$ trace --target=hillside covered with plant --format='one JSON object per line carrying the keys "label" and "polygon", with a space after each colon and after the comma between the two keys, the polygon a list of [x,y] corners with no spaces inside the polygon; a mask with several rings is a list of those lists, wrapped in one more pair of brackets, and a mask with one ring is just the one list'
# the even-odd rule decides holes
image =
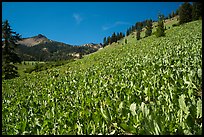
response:
{"label": "hillside covered with plant", "polygon": [[[170,21],[165,22],[163,15],[159,15],[158,22],[154,23],[146,21],[145,29],[142,22],[137,22],[134,30],[129,32],[129,35],[124,36],[119,34],[120,39],[118,39],[116,33],[107,42],[105,38],[103,48],[91,54],[85,55],[81,58],[76,60],[69,60],[60,62],[36,63],[34,69],[27,64],[34,64],[37,62],[26,62],[28,73],[24,74],[22,70],[20,71],[23,75],[18,76],[16,64],[22,62],[14,50],[16,41],[21,39],[19,35],[15,32],[11,31],[8,21],[3,22],[2,29],[3,52],[2,67],[3,76],[2,87],[2,134],[5,135],[106,135],[202,135],[202,30],[201,3],[193,3],[193,5],[186,2],[178,10],[178,15]],[[19,66],[20,70],[25,66]]]}
{"label": "hillside covered with plant", "polygon": [[157,38],[153,36],[148,37],[139,41],[128,39],[129,43],[124,45],[120,44],[110,45],[99,51],[82,59],[60,67],[21,77],[10,80],[3,81],[2,86],[2,133],[5,134],[127,134],[201,134],[202,132],[202,66],[202,21],[200,20],[167,30],[166,37]]}

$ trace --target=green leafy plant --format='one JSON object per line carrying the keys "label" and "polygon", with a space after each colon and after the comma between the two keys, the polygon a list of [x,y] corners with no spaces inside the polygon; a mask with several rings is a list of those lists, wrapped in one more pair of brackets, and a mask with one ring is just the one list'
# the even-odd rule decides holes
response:
{"label": "green leafy plant", "polygon": [[76,135],[80,134],[97,135],[109,135],[113,134],[122,135],[126,134],[149,135],[160,135],[195,134],[202,135],[202,98],[195,93],[199,93],[202,82],[202,21],[198,20],[167,30],[166,31],[166,37],[159,39],[155,39],[155,36],[150,36],[144,39],[137,41],[133,38],[128,38],[128,46],[122,45],[112,46],[108,46],[96,53],[86,56],[82,59],[57,67],[30,74],[10,80],[2,80],[2,134],[29,135],[60,135]]}

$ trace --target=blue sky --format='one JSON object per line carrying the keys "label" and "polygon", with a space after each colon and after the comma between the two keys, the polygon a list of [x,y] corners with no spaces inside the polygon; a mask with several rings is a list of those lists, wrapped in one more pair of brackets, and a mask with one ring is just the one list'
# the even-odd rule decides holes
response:
{"label": "blue sky", "polygon": [[3,21],[7,19],[14,31],[21,34],[23,38],[26,37],[31,37],[40,34],[42,34],[49,38],[49,39],[58,41],[73,45],[79,45],[89,43],[102,43],[105,36],[111,36],[113,32],[121,32],[126,33],[127,28],[133,25],[137,22],[149,19],[157,20],[157,16],[159,12],[163,13],[166,16],[173,11],[174,11],[184,2],[2,2],[2,19]]}

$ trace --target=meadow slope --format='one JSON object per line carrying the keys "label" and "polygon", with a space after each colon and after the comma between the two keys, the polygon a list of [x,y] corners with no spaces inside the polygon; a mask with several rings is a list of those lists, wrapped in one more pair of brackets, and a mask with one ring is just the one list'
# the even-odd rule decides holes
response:
{"label": "meadow slope", "polygon": [[122,39],[119,43],[114,43],[95,53],[85,56],[84,58],[50,70],[29,74],[15,79],[2,81],[2,134],[202,134],[202,30],[202,21],[199,20],[168,29],[165,37],[156,38],[154,35],[138,41],[130,35],[126,45]]}

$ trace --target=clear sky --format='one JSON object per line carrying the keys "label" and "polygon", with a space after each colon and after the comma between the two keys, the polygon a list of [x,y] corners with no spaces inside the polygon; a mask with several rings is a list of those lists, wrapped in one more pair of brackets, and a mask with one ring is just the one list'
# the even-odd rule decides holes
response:
{"label": "clear sky", "polygon": [[157,16],[159,12],[160,12],[166,16],[173,11],[174,11],[184,2],[2,2],[2,21],[8,19],[9,23],[13,30],[22,35],[23,38],[27,37],[31,37],[36,35],[41,34],[45,35],[49,39],[73,45],[79,45],[89,43],[102,43],[105,36],[111,36],[113,32],[121,32],[126,33],[127,28],[135,24],[136,22],[141,21],[148,19],[157,20]]}

